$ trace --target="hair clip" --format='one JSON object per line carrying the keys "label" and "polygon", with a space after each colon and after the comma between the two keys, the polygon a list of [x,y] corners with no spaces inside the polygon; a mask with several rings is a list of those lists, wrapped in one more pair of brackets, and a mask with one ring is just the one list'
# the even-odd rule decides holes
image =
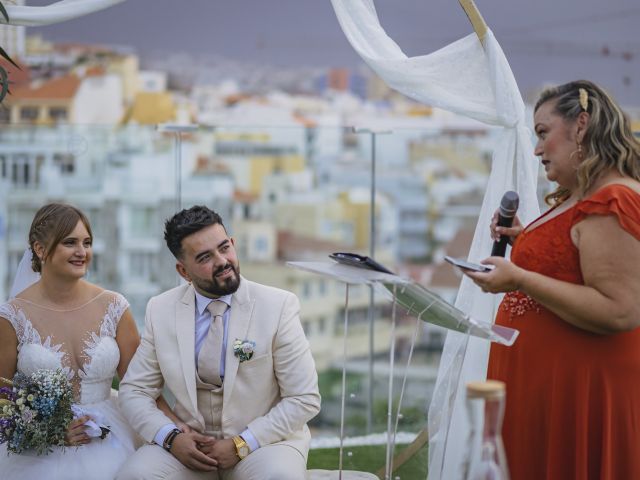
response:
{"label": "hair clip", "polygon": [[589,99],[588,92],[583,88],[579,88],[579,101],[580,105],[585,112],[588,110],[588,97]]}

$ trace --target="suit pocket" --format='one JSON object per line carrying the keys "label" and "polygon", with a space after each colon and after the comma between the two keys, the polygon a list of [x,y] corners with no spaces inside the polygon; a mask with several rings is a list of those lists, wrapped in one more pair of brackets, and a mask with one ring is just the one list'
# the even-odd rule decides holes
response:
{"label": "suit pocket", "polygon": [[275,377],[273,366],[273,358],[271,354],[265,354],[247,361],[240,363],[230,399],[230,405],[237,405],[241,404],[245,406],[242,420],[246,425],[257,417],[264,415],[279,401],[279,390],[278,383]]}
{"label": "suit pocket", "polygon": [[238,369],[238,375],[248,376],[263,375],[269,372],[273,372],[273,360],[271,354],[266,353],[258,357],[255,357],[250,360],[240,363]]}

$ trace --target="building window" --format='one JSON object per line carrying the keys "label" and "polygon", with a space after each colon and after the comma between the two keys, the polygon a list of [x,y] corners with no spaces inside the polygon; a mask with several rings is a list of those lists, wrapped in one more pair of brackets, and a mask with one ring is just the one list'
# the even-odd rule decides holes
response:
{"label": "building window", "polygon": [[150,207],[132,207],[130,211],[130,229],[131,235],[135,238],[137,238],[153,236],[157,226],[155,220],[155,216],[154,209]]}
{"label": "building window", "polygon": [[5,106],[0,106],[0,123],[4,123],[6,124],[10,123],[11,117],[11,110]]}
{"label": "building window", "polygon": [[16,154],[12,156],[10,160],[7,159],[6,173],[9,174],[10,169],[10,176],[12,183],[16,186],[27,186],[32,184],[36,180],[35,176],[31,178],[35,171],[34,165],[31,164],[34,159],[31,158],[25,154]]}
{"label": "building window", "polygon": [[309,321],[303,321],[302,324],[303,330],[306,336],[308,337],[310,334],[311,327]]}
{"label": "building window", "polygon": [[89,266],[89,273],[92,278],[94,281],[99,277],[101,269],[100,268],[100,263],[101,265],[100,259],[101,259],[100,255],[95,252],[95,250],[93,250],[92,254],[92,258],[90,263]]}
{"label": "building window", "polygon": [[268,240],[263,236],[258,236],[254,241],[254,246],[256,253],[263,254],[265,254],[268,250]]}
{"label": "building window", "polygon": [[99,238],[103,236],[102,233],[103,233],[104,223],[101,221],[100,208],[94,207],[85,207],[84,211],[88,218],[91,225],[94,238]]}
{"label": "building window", "polygon": [[60,168],[60,172],[64,175],[72,174],[75,170],[75,157],[71,154],[64,154],[58,153],[53,155],[54,164]]}
{"label": "building window", "polygon": [[68,112],[67,108],[61,107],[53,107],[49,109],[49,116],[52,120],[57,122],[66,121],[68,117]]}
{"label": "building window", "polygon": [[302,283],[302,298],[307,299],[309,299],[311,295],[311,282],[306,280]]}
{"label": "building window", "polygon": [[154,257],[152,253],[137,252],[133,252],[129,255],[130,261],[129,275],[131,279],[138,280],[153,281],[154,277]]}
{"label": "building window", "polygon": [[39,113],[39,109],[36,107],[22,107],[20,110],[20,120],[23,121],[33,121],[37,120]]}
{"label": "building window", "polygon": [[7,226],[8,236],[15,241],[25,242],[28,237],[28,231],[29,233],[31,223],[35,213],[35,209],[31,209],[26,207],[17,206],[8,210],[8,217]]}
{"label": "building window", "polygon": [[323,334],[326,332],[327,326],[327,318],[325,317],[320,317],[318,324],[318,328],[320,333]]}

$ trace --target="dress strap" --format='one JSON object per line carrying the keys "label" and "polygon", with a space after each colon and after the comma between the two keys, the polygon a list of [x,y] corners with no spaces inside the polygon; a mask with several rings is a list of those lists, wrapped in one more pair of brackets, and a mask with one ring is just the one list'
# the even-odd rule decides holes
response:
{"label": "dress strap", "polygon": [[633,235],[636,239],[640,240],[640,194],[626,185],[620,184],[610,184],[600,189],[588,198],[583,200],[576,205],[574,216],[572,224],[574,225],[585,219],[588,215],[612,215],[616,217],[622,229]]}

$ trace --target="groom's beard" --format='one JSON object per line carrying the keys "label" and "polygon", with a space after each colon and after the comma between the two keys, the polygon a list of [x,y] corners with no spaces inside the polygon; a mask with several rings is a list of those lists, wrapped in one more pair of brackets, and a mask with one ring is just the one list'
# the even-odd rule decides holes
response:
{"label": "groom's beard", "polygon": [[[237,267],[230,263],[221,267],[214,271],[211,280],[192,279],[192,281],[200,290],[217,297],[235,293],[239,287],[240,283],[239,266]],[[217,278],[217,275],[230,268],[233,274],[226,278],[222,279]]]}

